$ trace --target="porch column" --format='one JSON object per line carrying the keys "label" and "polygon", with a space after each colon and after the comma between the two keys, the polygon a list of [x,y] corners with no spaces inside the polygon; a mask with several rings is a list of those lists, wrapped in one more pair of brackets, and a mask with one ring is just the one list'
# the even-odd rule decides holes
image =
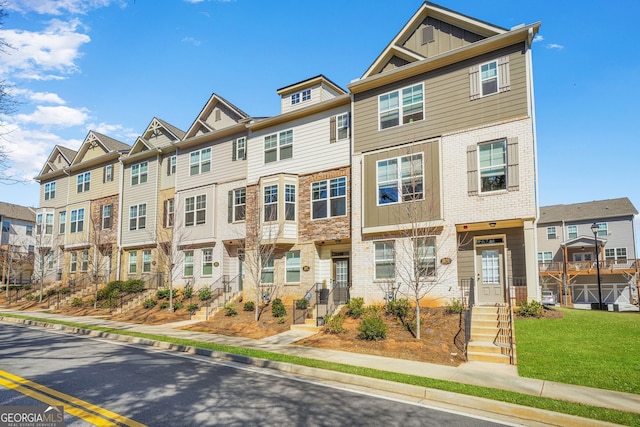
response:
{"label": "porch column", "polygon": [[527,292],[527,298],[529,301],[533,300],[540,301],[539,286],[539,280],[536,249],[535,240],[536,232],[533,220],[524,220],[524,235],[525,257]]}

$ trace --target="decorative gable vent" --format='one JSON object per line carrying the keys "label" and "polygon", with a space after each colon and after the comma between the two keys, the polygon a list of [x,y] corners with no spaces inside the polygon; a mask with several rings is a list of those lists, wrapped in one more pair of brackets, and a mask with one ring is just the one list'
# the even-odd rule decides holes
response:
{"label": "decorative gable vent", "polygon": [[434,41],[435,40],[434,35],[434,28],[432,25],[428,25],[422,29],[422,43],[423,45]]}

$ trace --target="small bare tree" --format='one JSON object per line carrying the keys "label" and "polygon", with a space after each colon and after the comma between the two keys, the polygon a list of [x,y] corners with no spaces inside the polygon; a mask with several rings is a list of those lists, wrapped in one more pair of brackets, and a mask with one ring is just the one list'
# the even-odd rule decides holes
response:
{"label": "small bare tree", "polygon": [[90,247],[87,251],[85,259],[84,251],[82,262],[87,264],[89,274],[94,287],[94,310],[97,306],[99,285],[101,281],[104,283],[109,280],[113,251],[113,246],[116,241],[118,222],[116,216],[115,204],[108,199],[103,199],[92,203],[89,223],[90,227],[89,232],[89,237]]}

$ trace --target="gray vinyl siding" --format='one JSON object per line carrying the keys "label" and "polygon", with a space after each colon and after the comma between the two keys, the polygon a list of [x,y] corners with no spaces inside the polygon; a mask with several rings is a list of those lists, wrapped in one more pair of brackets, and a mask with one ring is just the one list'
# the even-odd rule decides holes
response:
{"label": "gray vinyl siding", "polygon": [[[367,155],[364,161],[364,198],[363,221],[364,227],[372,227],[401,224],[410,221],[423,221],[441,219],[439,142],[430,142],[410,147],[405,147]],[[420,207],[416,210],[408,209],[406,203],[399,203],[380,206],[377,205],[378,196],[377,191],[377,170],[376,165],[377,161],[399,156],[417,153],[423,152],[424,170],[424,188],[425,200],[411,203],[420,203]],[[407,212],[412,212],[424,218],[407,218]]]}
{"label": "gray vinyl siding", "polygon": [[175,151],[161,156],[161,162],[158,168],[158,172],[160,181],[160,189],[163,190],[175,187],[175,184],[177,172],[177,164],[176,167],[176,173],[168,176],[168,170],[170,162],[171,157],[175,155]]}
{"label": "gray vinyl siding", "polygon": [[[526,84],[526,65],[523,45],[519,44],[478,57],[378,88],[355,95],[354,112],[354,152],[364,152],[414,141],[427,139],[455,131],[473,128],[485,124],[494,123],[528,115]],[[425,118],[419,121],[378,131],[378,99],[379,95],[413,85],[424,82]],[[510,79],[510,90],[470,101],[469,67],[492,60],[509,55]]]}
{"label": "gray vinyl siding", "polygon": [[[148,161],[148,177],[146,183],[135,185],[131,185],[131,166],[140,162],[125,165],[123,177],[123,183],[122,214],[119,220],[120,229],[122,234],[122,244],[126,246],[150,241],[155,239],[156,222],[158,217],[158,208],[156,204],[159,197],[158,190],[158,165],[157,158],[155,156],[143,161]],[[137,205],[146,203],[146,221],[145,228],[141,230],[130,230],[130,206]]]}
{"label": "gray vinyl siding", "polygon": [[[49,208],[65,206],[67,202],[68,190],[69,179],[65,174],[54,179],[46,180],[41,181],[40,186],[39,203],[39,207],[44,208]],[[56,187],[55,196],[53,199],[45,200],[44,195],[45,184],[51,183],[56,182]]]}
{"label": "gray vinyl siding", "polygon": [[[91,169],[87,169],[71,174],[68,179],[69,203],[74,203],[96,199],[119,193],[119,185],[120,163],[116,161],[115,163],[105,163]],[[91,172],[90,188],[89,191],[77,193],[77,179],[78,175],[87,172]],[[103,182],[104,167],[109,164],[113,165],[113,180],[109,182]]]}
{"label": "gray vinyl siding", "polygon": [[[428,16],[416,29],[414,33],[402,44],[402,47],[418,53],[426,57],[430,57],[464,46],[485,38],[477,34],[473,33],[451,24],[436,19]],[[423,29],[428,26],[433,26],[433,31],[434,41],[424,44],[423,43],[422,35]]]}

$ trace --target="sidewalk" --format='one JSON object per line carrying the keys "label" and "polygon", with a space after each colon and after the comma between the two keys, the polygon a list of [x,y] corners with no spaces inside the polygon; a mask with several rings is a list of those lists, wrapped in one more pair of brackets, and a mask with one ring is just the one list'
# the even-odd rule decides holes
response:
{"label": "sidewalk", "polygon": [[[162,325],[144,325],[113,321],[95,317],[71,316],[38,312],[24,312],[5,309],[0,309],[0,321],[16,323],[16,319],[2,316],[3,313],[13,313],[43,319],[54,319],[83,324],[200,341],[255,349],[344,364],[467,384],[499,389],[526,394],[602,407],[640,414],[640,395],[519,377],[515,366],[478,362],[468,362],[455,367],[378,356],[292,345],[291,343],[312,334],[306,331],[289,331],[276,336],[258,340],[188,331],[176,329],[194,322],[186,321]],[[355,376],[333,372],[327,379],[353,383]],[[390,391],[415,395],[408,392],[410,385],[395,383]],[[420,391],[425,395],[417,397],[432,397],[430,392]],[[355,384],[364,385],[361,377]],[[291,367],[282,370],[294,372]],[[301,372],[305,369],[301,367],[295,371]],[[131,342],[137,342],[135,338],[131,338]],[[270,362],[269,367],[273,366],[275,362]],[[466,395],[465,400],[472,399]]]}

